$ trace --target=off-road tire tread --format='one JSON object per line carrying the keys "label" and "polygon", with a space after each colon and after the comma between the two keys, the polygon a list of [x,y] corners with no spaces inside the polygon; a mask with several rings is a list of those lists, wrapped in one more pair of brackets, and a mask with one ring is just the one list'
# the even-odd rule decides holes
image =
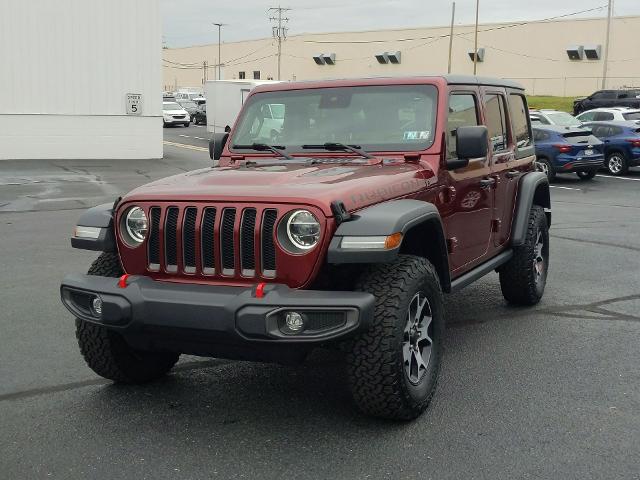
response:
{"label": "off-road tire tread", "polygon": [[[144,352],[134,354],[121,335],[99,325],[76,319],[76,335],[81,352],[87,364],[94,372],[103,377],[117,382],[134,384],[148,382],[164,376],[175,364],[179,358],[179,354],[160,352],[156,353]],[[108,277],[119,277],[124,273],[117,254],[104,252],[91,265],[87,274]]]}
{"label": "off-road tire tread", "polygon": [[[537,232],[539,225],[547,229],[547,221],[543,206],[533,205],[529,215],[526,238],[522,246],[514,247],[513,257],[499,269],[499,278],[502,293],[507,302],[516,305],[530,306],[538,303],[541,298],[537,291],[534,277],[532,271],[532,264]],[[550,265],[547,259],[547,272]]]}
{"label": "off-road tire tread", "polygon": [[442,339],[437,336],[433,340],[440,343],[440,347],[437,351],[431,380],[434,384],[427,397],[420,402],[415,402],[408,394],[403,368],[398,368],[398,351],[394,346],[398,334],[402,336],[404,328],[404,318],[399,318],[399,313],[404,310],[401,303],[412,300],[405,297],[406,285],[419,279],[424,279],[423,284],[436,292],[438,306],[431,304],[432,310],[439,309],[440,321],[444,322],[443,297],[438,275],[432,264],[424,258],[410,255],[400,255],[395,263],[371,265],[356,285],[356,290],[372,293],[376,298],[373,326],[354,340],[351,351],[347,356],[349,381],[353,397],[357,405],[364,413],[379,417],[397,420],[408,420],[418,417],[427,407],[435,391],[440,365],[441,345]]}

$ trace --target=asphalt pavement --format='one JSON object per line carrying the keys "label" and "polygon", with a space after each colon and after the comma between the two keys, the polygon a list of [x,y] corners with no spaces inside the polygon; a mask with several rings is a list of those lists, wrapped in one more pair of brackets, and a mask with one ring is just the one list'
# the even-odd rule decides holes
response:
{"label": "asphalt pavement", "polygon": [[212,164],[206,152],[206,130],[194,126],[165,129],[165,159],[152,161],[0,161],[0,282],[0,477],[10,479],[62,478],[155,479],[253,478],[350,479],[380,478],[467,479],[640,479],[640,170],[620,179],[600,175],[588,183],[571,176],[557,180],[552,191],[551,266],[545,296],[538,306],[528,309],[508,307],[502,299],[495,273],[446,299],[447,321],[444,362],[438,389],[428,412],[412,423],[395,423],[368,418],[355,410],[346,387],[342,358],[337,353],[320,351],[298,367],[185,357],[167,379],[144,386],[116,386],[98,377],[85,365],[75,341],[73,320],[59,302],[58,284],[65,273],[84,272],[97,254],[69,248],[69,234],[84,208],[108,201],[141,183]]}

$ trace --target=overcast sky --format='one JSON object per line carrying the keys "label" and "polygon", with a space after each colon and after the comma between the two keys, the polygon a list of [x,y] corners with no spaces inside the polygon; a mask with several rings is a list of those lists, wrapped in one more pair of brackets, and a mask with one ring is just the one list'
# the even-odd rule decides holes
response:
{"label": "overcast sky", "polygon": [[[293,9],[287,13],[290,35],[300,33],[360,30],[447,25],[450,21],[451,0],[328,0],[324,3],[317,0],[283,0],[279,5]],[[161,0],[164,41],[167,47],[179,47],[217,42],[217,27],[211,26],[212,22],[228,23],[223,29],[223,42],[269,37],[272,31],[267,8],[278,5],[278,1],[260,0]],[[606,0],[480,0],[480,23],[487,22],[522,20],[537,20],[599,7],[603,8],[579,16],[606,16]],[[456,24],[473,23],[475,18],[475,0],[456,0]],[[640,0],[615,0],[614,15],[640,15]]]}

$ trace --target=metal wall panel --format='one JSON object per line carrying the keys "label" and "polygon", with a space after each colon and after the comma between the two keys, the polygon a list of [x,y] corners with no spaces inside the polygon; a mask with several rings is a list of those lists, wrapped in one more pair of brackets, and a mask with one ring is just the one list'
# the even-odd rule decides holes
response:
{"label": "metal wall panel", "polygon": [[[83,144],[82,150],[100,158],[132,152],[133,157],[153,158],[161,155],[161,20],[158,0],[0,0],[0,124],[23,124],[26,129],[32,129],[30,137],[13,129],[0,131],[0,158],[49,158],[51,142],[56,144],[56,156],[72,156],[75,146]],[[142,118],[126,115],[126,93],[142,94]],[[103,133],[94,145],[86,135],[89,131]],[[72,117],[62,122],[70,130],[61,131],[57,126],[62,117]],[[96,151],[105,147],[104,138],[111,138],[112,149]],[[137,139],[127,132],[128,127],[143,136]]]}

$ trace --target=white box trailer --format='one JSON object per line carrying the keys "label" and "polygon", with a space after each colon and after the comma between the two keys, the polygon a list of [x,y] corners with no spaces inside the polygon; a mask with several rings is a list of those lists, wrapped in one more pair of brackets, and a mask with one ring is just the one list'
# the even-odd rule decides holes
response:
{"label": "white box trailer", "polygon": [[205,82],[205,91],[207,115],[207,131],[213,133],[214,131],[219,132],[223,131],[227,125],[233,126],[237,116],[247,97],[254,88],[259,85],[278,82],[267,80],[214,80]]}

